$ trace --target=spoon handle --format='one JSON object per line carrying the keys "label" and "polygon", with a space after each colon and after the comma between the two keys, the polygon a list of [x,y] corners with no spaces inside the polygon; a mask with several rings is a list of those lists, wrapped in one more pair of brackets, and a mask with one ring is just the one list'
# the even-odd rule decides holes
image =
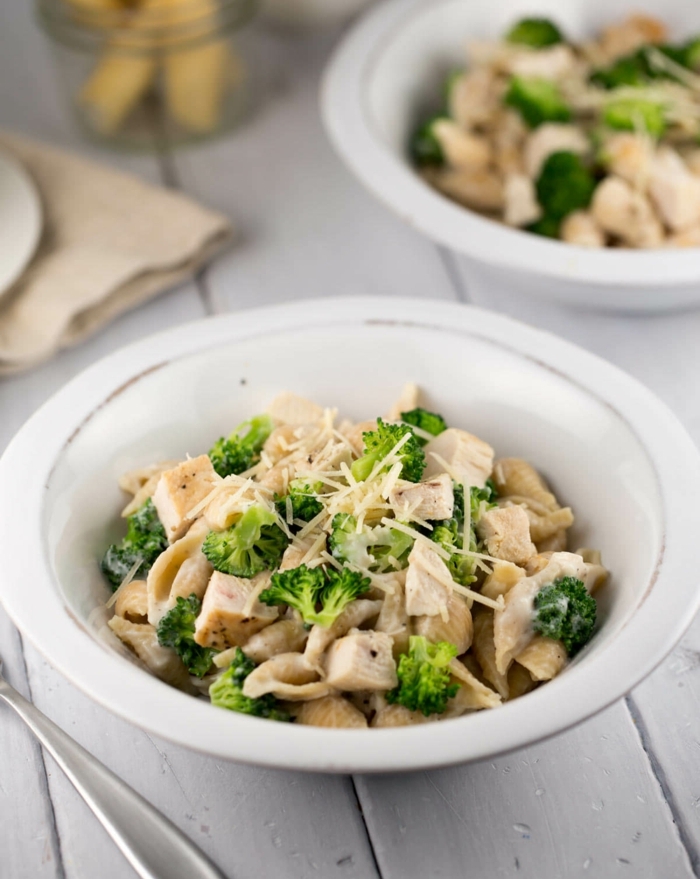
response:
{"label": "spoon handle", "polygon": [[175,826],[9,685],[4,679],[0,678],[0,698],[12,707],[28,726],[64,772],[141,879],[224,879],[223,874]]}

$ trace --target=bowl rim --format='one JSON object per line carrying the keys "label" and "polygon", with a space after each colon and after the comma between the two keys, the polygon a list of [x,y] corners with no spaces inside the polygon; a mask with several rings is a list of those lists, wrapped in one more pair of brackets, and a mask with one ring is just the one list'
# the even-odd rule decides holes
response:
{"label": "bowl rim", "polygon": [[335,50],[324,73],[320,94],[321,112],[326,131],[336,151],[366,189],[405,221],[434,241],[491,266],[529,272],[548,278],[571,282],[648,288],[678,286],[695,282],[700,278],[700,261],[697,248],[660,250],[633,250],[583,247],[545,238],[506,226],[459,205],[439,193],[422,180],[408,162],[401,162],[382,139],[370,109],[369,95],[374,77],[389,44],[419,18],[439,15],[443,7],[464,3],[459,0],[389,0],[361,17]]}
{"label": "bowl rim", "polygon": [[[149,732],[212,756],[273,767],[324,772],[391,772],[437,767],[491,757],[552,736],[592,716],[627,693],[671,651],[689,625],[700,603],[700,593],[691,573],[700,564],[699,515],[695,508],[700,486],[700,453],[674,414],[650,390],[618,368],[564,340],[504,316],[470,306],[426,300],[350,297],[322,301],[312,300],[208,318],[175,327],[132,343],[86,369],[48,400],[17,433],[0,460],[0,552],[6,567],[0,582],[0,598],[14,623],[61,674],[101,705]],[[518,701],[449,722],[386,730],[329,730],[276,723],[217,710],[154,679],[96,640],[64,603],[50,565],[43,527],[43,512],[50,475],[66,443],[101,406],[146,375],[184,357],[244,339],[263,338],[271,333],[330,326],[408,326],[485,339],[551,370],[615,410],[635,434],[655,470],[665,518],[665,536],[658,563],[640,604],[613,640],[568,669],[566,674]],[[431,749],[426,749],[426,729],[430,730]],[[32,589],[17,588],[21,583],[33,583]],[[35,552],[40,537],[43,552]],[[365,748],[370,734],[373,748]]]}

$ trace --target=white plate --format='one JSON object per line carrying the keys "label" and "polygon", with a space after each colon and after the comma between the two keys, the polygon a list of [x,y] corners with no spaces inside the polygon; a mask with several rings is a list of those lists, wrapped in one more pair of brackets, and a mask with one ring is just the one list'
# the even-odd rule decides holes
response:
{"label": "white plate", "polygon": [[[363,772],[417,769],[488,757],[553,734],[594,714],[636,685],[674,646],[698,609],[700,455],[676,418],[651,392],[613,366],[557,338],[504,317],[454,304],[408,300],[360,299],[316,301],[239,313],[180,326],[132,345],[104,359],[71,382],[35,414],[14,439],[0,463],[0,598],[16,624],[58,670],[102,705],[151,732],[212,755],[273,766],[322,771]],[[578,516],[571,543],[600,548],[613,575],[600,600],[601,626],[592,642],[560,677],[512,703],[455,720],[391,730],[328,730],[270,722],[228,712],[180,693],[146,674],[101,638],[99,609],[110,594],[97,567],[104,548],[124,530],[117,517],[124,500],[116,478],[130,467],[207,450],[214,439],[262,407],[277,393],[287,387],[360,420],[384,412],[405,380],[416,380],[426,391],[428,405],[491,442],[499,455],[522,455],[539,467]]]}
{"label": "white plate", "polygon": [[2,243],[0,250],[0,296],[9,290],[25,269],[32,257],[40,240],[42,225],[42,213],[40,197],[33,180],[17,160],[4,151],[0,151],[0,239]]}

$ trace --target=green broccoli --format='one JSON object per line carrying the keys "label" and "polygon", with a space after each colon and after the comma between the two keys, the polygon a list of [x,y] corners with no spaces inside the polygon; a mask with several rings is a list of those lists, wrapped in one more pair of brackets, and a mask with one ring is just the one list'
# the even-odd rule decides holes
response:
{"label": "green broccoli", "polygon": [[602,68],[594,71],[590,78],[591,83],[609,90],[625,86],[636,87],[641,87],[647,84],[652,75],[645,53],[640,50],[632,54],[619,58],[607,68]]}
{"label": "green broccoli", "polygon": [[533,630],[544,637],[562,641],[569,656],[573,656],[591,639],[596,620],[596,601],[587,591],[582,581],[572,577],[563,577],[543,587],[536,595],[534,601]]}
{"label": "green broccoli", "polygon": [[241,473],[258,463],[262,447],[273,429],[273,421],[269,415],[259,415],[239,425],[228,438],[220,438],[208,453],[215,471],[222,477]]}
{"label": "green broccoli", "polygon": [[602,120],[609,127],[618,130],[626,130],[631,131],[642,130],[653,137],[658,138],[662,136],[666,129],[665,109],[661,103],[640,97],[641,98],[617,98],[608,102],[603,109]]}
{"label": "green broccoli", "polygon": [[109,546],[101,562],[101,569],[113,589],[117,589],[134,565],[141,559],[141,563],[133,576],[145,577],[158,556],[167,548],[168,543],[165,531],[160,521],[155,507],[150,497],[135,513],[127,518],[127,536],[118,544]]}
{"label": "green broccoli", "polygon": [[[348,569],[337,571],[331,568],[326,574],[321,567],[309,568],[305,565],[283,572],[272,575],[270,586],[260,594],[259,601],[269,605],[287,605],[298,611],[307,625],[317,624],[324,627],[330,627],[347,605],[369,589],[370,580]],[[320,603],[321,609],[316,609]]]}
{"label": "green broccoli", "polygon": [[[354,478],[358,481],[364,481],[369,477],[376,464],[388,455],[394,447],[404,436],[409,435],[408,439],[400,449],[398,455],[402,463],[401,475],[403,479],[413,482],[419,482],[426,464],[425,455],[417,439],[410,426],[406,424],[387,424],[380,417],[377,421],[377,430],[363,433],[364,447],[364,454],[352,464],[351,471]],[[389,469],[387,464],[383,469]]]}
{"label": "green broccoli", "polygon": [[689,69],[695,71],[700,70],[700,37],[695,37],[683,46],[683,64]]}
{"label": "green broccoli", "polygon": [[332,522],[332,529],[328,542],[330,553],[339,561],[371,570],[384,571],[394,566],[391,560],[395,560],[401,569],[407,565],[407,559],[414,542],[414,538],[402,531],[389,526],[365,527],[358,534],[356,518],[349,514],[341,513],[334,516]]}
{"label": "green broccoli", "polygon": [[253,505],[243,515],[237,524],[222,532],[209,531],[201,550],[215,569],[223,573],[245,578],[251,578],[262,571],[276,569],[288,544],[288,539],[276,523],[277,519],[272,512],[259,505]]}
{"label": "green broccoli", "polygon": [[[439,435],[447,429],[447,425],[443,417],[439,414],[430,412],[422,408],[417,408],[406,412],[401,412],[401,420],[406,423],[422,430],[434,436]],[[419,437],[416,438],[421,445],[425,445],[427,441]]]}
{"label": "green broccoli", "polygon": [[552,153],[546,160],[536,182],[537,197],[546,217],[559,221],[575,210],[586,208],[590,203],[596,184],[595,179],[579,155],[566,151]]}
{"label": "green broccoli", "polygon": [[271,693],[258,698],[252,698],[244,696],[242,689],[245,678],[255,669],[255,663],[244,654],[240,647],[237,647],[230,667],[210,685],[209,694],[212,704],[225,709],[264,718],[280,721],[290,721],[290,715],[279,708],[279,702]]}
{"label": "green broccoli", "polygon": [[[470,492],[471,516],[473,521],[477,521],[481,513],[486,509],[491,509],[497,505],[493,502],[499,497],[497,488],[493,480],[487,479],[483,488],[471,487]],[[462,491],[462,501],[463,499],[463,489]],[[482,508],[482,504],[487,505]]]}
{"label": "green broccoli", "polygon": [[445,641],[434,644],[422,636],[411,636],[409,640],[409,652],[401,656],[397,667],[398,687],[386,693],[387,701],[392,704],[398,703],[413,711],[420,711],[426,716],[443,713],[446,709],[448,700],[456,695],[460,685],[450,682],[449,663],[457,656],[457,646]]}
{"label": "green broccoli", "polygon": [[[474,559],[453,550],[464,550],[464,491],[462,485],[454,485],[454,494],[455,499],[453,517],[436,523],[429,537],[452,554],[446,563],[452,577],[458,583],[464,586],[469,586],[477,579],[474,575],[475,565]],[[476,553],[479,547],[476,535],[475,526],[483,512],[496,506],[492,501],[498,495],[493,480],[488,480],[484,488],[470,487],[470,515],[469,550]]]}
{"label": "green broccoli", "polygon": [[432,116],[421,124],[412,136],[410,143],[410,152],[413,163],[419,167],[433,166],[438,167],[445,165],[445,156],[440,142],[435,133],[434,126],[437,121],[447,118],[443,113]]}
{"label": "green broccoli", "polygon": [[452,70],[446,77],[443,84],[443,94],[448,117],[449,115],[449,109],[453,91],[457,83],[464,74],[464,70],[460,68]]}
{"label": "green broccoli", "polygon": [[309,522],[325,509],[318,497],[324,486],[322,482],[310,482],[304,479],[295,479],[288,484],[288,495],[277,499],[276,504],[280,517],[286,521],[287,515],[287,498],[291,502],[293,518]]}
{"label": "green broccoli", "polygon": [[557,86],[547,79],[513,76],[503,101],[508,105],[519,111],[525,122],[532,128],[537,127],[545,122],[568,122],[571,118],[571,110],[564,100]]}
{"label": "green broccoli", "polygon": [[506,40],[511,43],[526,45],[535,48],[543,48],[563,42],[563,35],[557,26],[549,20],[544,18],[524,18],[515,24],[507,33]]}
{"label": "green broccoli", "polygon": [[201,602],[194,593],[187,598],[178,597],[175,604],[160,620],[157,627],[157,638],[161,646],[173,648],[180,657],[190,673],[200,678],[207,674],[212,664],[213,656],[218,652],[211,648],[203,647],[195,642],[194,637],[196,619],[201,610]]}

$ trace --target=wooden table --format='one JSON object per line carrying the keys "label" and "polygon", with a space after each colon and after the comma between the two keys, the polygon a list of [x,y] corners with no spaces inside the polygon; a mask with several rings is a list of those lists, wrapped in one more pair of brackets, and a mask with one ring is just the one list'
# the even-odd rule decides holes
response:
{"label": "wooden table", "polygon": [[[163,811],[235,879],[325,877],[402,879],[514,877],[540,879],[624,877],[670,879],[700,876],[700,630],[697,623],[673,655],[633,694],[592,720],[555,739],[489,763],[395,777],[326,777],[265,770],[209,759],[152,737],[98,707],[56,673],[21,637],[0,610],[0,649],[8,679],[67,731]],[[322,133],[317,105],[320,74],[339,33],[307,37],[265,35],[272,86],[256,118],[239,134],[208,145],[155,158],[117,155],[87,145],[77,137],[58,91],[44,40],[34,25],[27,0],[5,0],[0,11],[0,124],[107,161],[185,192],[231,215],[240,227],[240,243],[196,280],[127,315],[88,343],[25,375],[0,381],[0,443],[4,446],[26,418],[55,390],[95,359],[152,331],[205,315],[301,298],[363,293],[471,301],[469,285],[453,255],[427,242],[374,201],[341,166]],[[132,879],[134,874],[58,770],[13,715],[3,711],[0,726],[0,875],[5,879]],[[649,318],[600,316],[521,299],[514,294],[480,296],[479,305],[508,313],[560,334],[617,363],[656,390],[700,440],[700,312]]]}

